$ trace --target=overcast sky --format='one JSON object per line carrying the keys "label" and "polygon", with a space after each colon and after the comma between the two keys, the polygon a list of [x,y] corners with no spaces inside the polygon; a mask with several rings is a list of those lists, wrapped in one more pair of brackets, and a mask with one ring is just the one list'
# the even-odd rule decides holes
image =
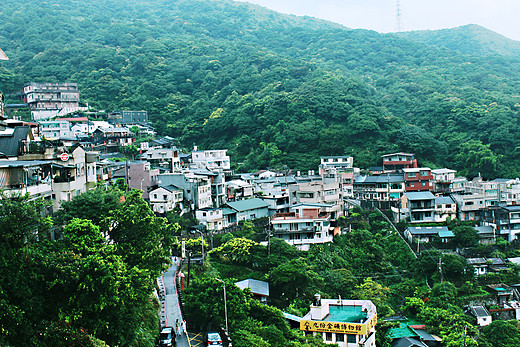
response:
{"label": "overcast sky", "polygon": [[[402,27],[405,31],[416,30],[452,28],[468,24],[478,24],[512,39],[520,41],[520,0],[400,0],[401,18]],[[392,32],[396,30],[396,16],[397,0],[250,0],[246,2],[257,4],[279,12],[298,15],[305,15],[328,20],[353,28],[371,29],[380,32]]]}

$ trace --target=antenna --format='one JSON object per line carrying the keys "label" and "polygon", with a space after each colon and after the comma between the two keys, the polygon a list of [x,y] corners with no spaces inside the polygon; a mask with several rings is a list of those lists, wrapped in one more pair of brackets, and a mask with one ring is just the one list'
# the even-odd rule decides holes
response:
{"label": "antenna", "polygon": [[400,2],[400,0],[396,0],[396,16],[395,31],[397,32],[401,32],[403,31],[402,18]]}

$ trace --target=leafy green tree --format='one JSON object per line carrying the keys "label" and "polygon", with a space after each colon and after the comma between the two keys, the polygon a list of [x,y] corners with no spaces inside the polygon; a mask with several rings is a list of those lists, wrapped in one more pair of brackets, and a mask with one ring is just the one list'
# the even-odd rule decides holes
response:
{"label": "leafy green tree", "polygon": [[173,233],[177,231],[178,225],[169,225],[165,218],[156,217],[150,207],[141,197],[141,191],[134,190],[125,195],[125,200],[119,209],[113,210],[107,219],[109,227],[108,232],[111,239],[115,241],[117,252],[129,266],[148,270],[151,278],[156,278],[169,262],[172,248],[174,244]]}
{"label": "leafy green tree", "polygon": [[388,303],[388,296],[390,292],[390,289],[381,285],[380,283],[374,282],[372,278],[366,278],[363,283],[355,287],[353,293],[353,297],[359,300],[369,300],[373,302],[377,309],[379,317],[391,316],[394,312]]}
{"label": "leafy green tree", "polygon": [[479,346],[488,347],[511,347],[520,345],[520,329],[517,321],[512,321],[494,320],[490,325],[486,326],[482,329],[482,334],[479,340]]}
{"label": "leafy green tree", "polygon": [[269,282],[271,285],[272,299],[281,303],[282,306],[286,306],[297,298],[310,301],[313,296],[322,283],[322,279],[314,272],[303,258],[298,258],[282,264],[271,270],[269,274]]}
{"label": "leafy green tree", "polygon": [[68,222],[74,218],[85,219],[91,220],[95,225],[101,226],[103,220],[111,214],[109,213],[121,207],[123,192],[116,188],[109,188],[108,190],[101,186],[96,187],[96,188],[74,197],[69,201],[62,202],[61,209],[57,211],[56,216],[58,223],[62,225]]}
{"label": "leafy green tree", "polygon": [[460,226],[453,228],[454,237],[453,241],[455,247],[475,247],[480,239],[480,237],[476,229],[468,226]]}

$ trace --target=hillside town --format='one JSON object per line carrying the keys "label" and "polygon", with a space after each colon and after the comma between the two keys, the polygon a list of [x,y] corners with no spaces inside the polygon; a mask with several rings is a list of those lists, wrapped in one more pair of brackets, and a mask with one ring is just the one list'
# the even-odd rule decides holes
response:
{"label": "hillside town", "polygon": [[[494,244],[500,238],[509,242],[517,240],[520,233],[520,179],[504,178],[487,181],[478,176],[470,180],[447,168],[434,169],[419,166],[420,159],[412,153],[391,153],[383,155],[376,167],[356,168],[353,156],[321,156],[317,169],[304,172],[287,169],[265,169],[249,173],[234,173],[232,160],[225,149],[199,149],[196,145],[189,151],[182,151],[173,137],[157,137],[145,111],[118,111],[107,113],[79,106],[79,92],[76,84],[30,83],[24,87],[20,105],[1,105],[2,112],[25,105],[30,108],[32,120],[7,119],[2,113],[0,127],[0,189],[8,196],[28,195],[33,199],[40,198],[52,203],[52,213],[60,209],[61,204],[95,187],[117,185],[138,190],[156,215],[163,216],[171,211],[195,216],[198,224],[192,227],[211,235],[226,233],[245,221],[262,221],[269,239],[278,238],[302,251],[307,251],[314,245],[333,243],[333,237],[349,231],[348,222],[352,209],[385,210],[394,224],[407,224],[403,235],[413,250],[430,243],[449,244],[455,236],[446,223],[455,220],[473,222],[481,244]],[[347,346],[375,346],[376,307],[369,301],[321,299],[318,295],[314,301],[307,316],[302,318],[286,315],[287,319],[297,324],[307,333],[322,334],[324,342]],[[499,313],[519,320],[520,295],[517,287],[497,283],[487,288]],[[507,263],[520,264],[520,258],[466,258],[477,276],[504,270]],[[406,346],[438,346],[439,339],[420,328],[410,326],[411,335],[396,335],[395,346],[401,341],[420,341]],[[483,302],[468,306],[468,313],[476,317],[478,326],[489,325],[493,318]],[[331,319],[342,310],[354,310],[361,319],[359,324]],[[315,322],[332,320],[337,327],[325,327]]]}

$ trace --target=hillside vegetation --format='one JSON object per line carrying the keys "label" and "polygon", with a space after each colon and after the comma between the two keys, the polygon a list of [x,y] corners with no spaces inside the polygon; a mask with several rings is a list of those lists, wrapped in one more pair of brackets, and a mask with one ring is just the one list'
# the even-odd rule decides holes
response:
{"label": "hillside vegetation", "polygon": [[[518,176],[520,88],[520,59],[513,55],[514,47],[496,41],[495,54],[478,50],[471,52],[441,48],[410,38],[364,30],[352,30],[333,23],[306,17],[284,15],[250,4],[219,0],[137,1],[64,1],[42,2],[27,0],[3,0],[0,15],[0,46],[12,59],[0,65],[0,84],[4,92],[14,92],[30,81],[71,81],[79,83],[82,101],[100,109],[146,109],[160,134],[178,137],[181,145],[190,147],[195,143],[202,148],[228,148],[240,171],[268,167],[315,168],[320,155],[353,155],[357,166],[377,165],[381,154],[396,151],[414,151],[425,165],[451,167],[470,177],[481,173],[484,177]],[[458,30],[478,41],[483,34],[468,27]]]}

